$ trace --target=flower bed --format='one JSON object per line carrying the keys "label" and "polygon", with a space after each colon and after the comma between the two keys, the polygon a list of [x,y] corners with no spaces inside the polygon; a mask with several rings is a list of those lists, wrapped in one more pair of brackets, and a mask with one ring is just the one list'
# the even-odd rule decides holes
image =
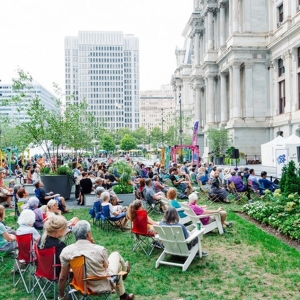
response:
{"label": "flower bed", "polygon": [[259,201],[249,204],[243,205],[243,211],[253,218],[263,223],[271,226],[277,229],[281,232],[289,236],[293,239],[300,240],[300,198],[297,193],[286,195],[280,193],[282,192],[278,189],[273,193],[267,190],[265,196]]}

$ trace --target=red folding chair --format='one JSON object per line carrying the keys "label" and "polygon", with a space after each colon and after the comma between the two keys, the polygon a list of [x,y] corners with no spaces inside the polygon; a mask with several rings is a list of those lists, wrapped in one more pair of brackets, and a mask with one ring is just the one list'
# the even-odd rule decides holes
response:
{"label": "red folding chair", "polygon": [[[32,234],[26,234],[22,235],[16,235],[16,239],[18,246],[18,252],[15,258],[14,270],[13,275],[13,286],[16,287],[19,282],[22,281],[27,293],[31,293],[32,289],[31,287],[32,283],[32,274],[34,266],[34,262],[35,258],[33,246],[33,238]],[[16,281],[16,273],[17,273],[21,276]]]}
{"label": "red folding chair", "polygon": [[[57,284],[59,273],[58,275],[56,271],[56,267],[60,267],[60,264],[56,264],[56,248],[54,247],[43,249],[39,249],[35,243],[34,247],[36,256],[37,267],[34,276],[34,285],[32,290],[34,299],[39,300],[42,296],[46,300],[50,298],[46,296],[51,287],[53,290],[53,295],[52,299],[57,299]],[[40,292],[37,298],[34,297],[34,289],[37,285],[39,288]]]}
{"label": "red folding chair", "polygon": [[136,210],[136,214],[135,218],[132,223],[132,227],[131,232],[134,238],[132,241],[133,248],[131,250],[135,251],[139,248],[141,248],[147,256],[150,256],[155,246],[155,235],[148,232],[148,225],[147,223],[148,215],[146,210]]}

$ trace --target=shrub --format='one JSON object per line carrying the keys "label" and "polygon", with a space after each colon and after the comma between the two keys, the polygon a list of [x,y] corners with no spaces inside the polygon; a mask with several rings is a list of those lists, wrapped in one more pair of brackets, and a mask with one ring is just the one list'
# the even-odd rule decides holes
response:
{"label": "shrub", "polygon": [[282,176],[279,184],[281,189],[284,194],[288,194],[300,192],[300,169],[297,170],[295,163],[292,159],[289,163],[282,168]]}

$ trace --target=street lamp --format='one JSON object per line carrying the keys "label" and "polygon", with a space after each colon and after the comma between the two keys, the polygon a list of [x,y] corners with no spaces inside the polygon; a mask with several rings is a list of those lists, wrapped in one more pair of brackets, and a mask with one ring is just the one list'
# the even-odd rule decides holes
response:
{"label": "street lamp", "polygon": [[150,125],[148,125],[148,134],[149,142],[148,140],[149,144],[149,151],[151,149],[150,138]]}
{"label": "street lamp", "polygon": [[182,134],[183,130],[182,129],[182,108],[181,93],[181,88],[180,86],[179,93],[179,104],[180,108],[179,106],[180,120],[180,131],[179,129],[180,137],[180,144],[182,147]]}
{"label": "street lamp", "polygon": [[163,127],[164,122],[163,115],[164,111],[162,107],[161,111],[161,115],[162,129],[162,149],[164,145],[164,125]]}

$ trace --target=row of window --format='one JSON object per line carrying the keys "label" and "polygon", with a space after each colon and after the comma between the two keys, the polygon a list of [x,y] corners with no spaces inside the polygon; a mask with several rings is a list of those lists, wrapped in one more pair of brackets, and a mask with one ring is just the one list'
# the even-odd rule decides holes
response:
{"label": "row of window", "polygon": [[78,47],[80,51],[87,51],[85,50],[92,51],[123,51],[123,47],[121,46],[116,47],[114,46],[97,46],[83,45],[79,45],[79,47]]}
{"label": "row of window", "polygon": [[[88,70],[87,74],[108,74],[112,75],[117,74],[123,74],[123,71],[121,70]],[[82,72],[80,73],[83,73],[83,69]]]}
{"label": "row of window", "polygon": [[[279,94],[278,92],[279,102],[279,114],[283,114],[286,103],[286,98],[285,79],[285,70],[284,63],[282,59],[279,59],[278,62],[278,73],[279,77],[283,76],[282,77],[278,84],[278,88]],[[298,68],[298,75],[297,73],[298,79],[298,89],[297,93],[298,99],[298,109],[300,109],[300,71]],[[300,67],[300,47],[298,47],[297,50],[297,65],[299,69]]]}

